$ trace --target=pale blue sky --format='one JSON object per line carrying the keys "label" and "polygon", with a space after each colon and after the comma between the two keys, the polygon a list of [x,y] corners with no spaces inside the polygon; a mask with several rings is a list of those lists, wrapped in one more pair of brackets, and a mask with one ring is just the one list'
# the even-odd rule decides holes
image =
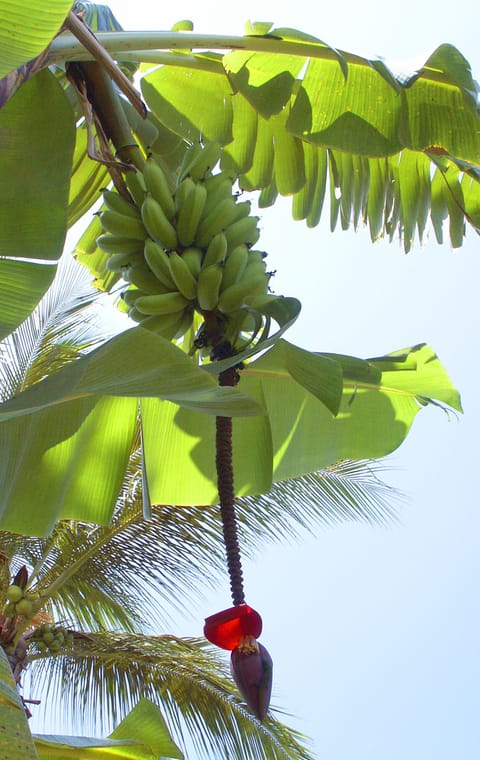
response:
{"label": "pale blue sky", "polygon": [[[304,311],[286,338],[308,349],[348,353],[366,358],[426,341],[434,347],[462,395],[465,416],[448,420],[439,409],[427,409],[418,416],[408,440],[389,460],[392,466],[384,479],[406,492],[409,501],[400,513],[400,524],[384,529],[354,524],[325,529],[295,545],[270,547],[257,561],[245,565],[247,598],[265,620],[262,640],[274,657],[274,703],[296,716],[290,723],[312,738],[318,760],[476,760],[479,755],[480,663],[478,653],[480,618],[478,600],[480,514],[477,493],[478,474],[477,441],[480,408],[475,378],[479,367],[479,325],[480,239],[471,232],[463,249],[454,252],[431,241],[405,256],[397,243],[371,245],[367,232],[330,234],[326,222],[313,231],[292,220],[287,199],[262,213],[262,248],[269,251],[277,292],[300,297]],[[343,50],[382,58],[423,60],[443,41],[456,45],[471,63],[475,78],[480,78],[477,4],[472,1],[426,3],[410,0],[395,5],[383,2],[289,3],[246,0],[240,3],[182,2],[174,4],[115,0],[108,3],[125,29],[167,29],[180,18],[192,18],[198,31],[241,34],[245,20],[268,20],[308,32]],[[177,634],[200,635],[204,617],[230,604],[227,579],[224,588],[199,603],[198,616],[178,621]]]}

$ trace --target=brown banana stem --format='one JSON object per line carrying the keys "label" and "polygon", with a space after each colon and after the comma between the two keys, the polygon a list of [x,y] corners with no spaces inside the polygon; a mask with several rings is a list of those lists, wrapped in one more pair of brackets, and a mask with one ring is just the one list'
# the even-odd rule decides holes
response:
{"label": "brown banana stem", "polygon": [[[232,599],[234,605],[245,604],[243,585],[243,578],[240,551],[238,540],[236,522],[233,465],[232,426],[232,417],[220,417],[216,418],[216,459],[217,481],[225,547]],[[219,385],[224,386],[234,386],[238,381],[237,369],[233,367],[219,374]]]}

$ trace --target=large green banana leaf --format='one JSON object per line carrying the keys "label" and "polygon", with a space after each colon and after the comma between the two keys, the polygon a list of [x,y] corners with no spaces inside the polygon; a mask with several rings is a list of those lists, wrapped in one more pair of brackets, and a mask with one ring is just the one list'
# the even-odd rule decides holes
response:
{"label": "large green banana leaf", "polygon": [[213,378],[194,364],[179,348],[149,331],[135,328],[122,334],[0,406],[3,420],[0,424],[0,448],[3,453],[0,463],[0,480],[4,485],[1,501],[1,525],[6,530],[33,535],[48,533],[58,519],[69,518],[103,524],[109,521],[124,479],[129,457],[138,440],[138,396],[163,398],[210,415],[264,414],[263,406],[237,389],[219,388]]}
{"label": "large green banana leaf", "polygon": [[293,217],[317,225],[329,190],[331,229],[339,223],[343,229],[366,222],[373,240],[384,234],[401,237],[408,252],[416,236],[422,241],[429,217],[438,242],[443,242],[443,223],[448,217],[452,246],[461,246],[466,221],[480,230],[480,114],[469,64],[453,46],[443,44],[430,57],[421,70],[405,82],[395,78],[382,63],[335,51],[308,37],[310,59],[288,53],[290,42],[306,37],[288,30],[272,30],[269,36],[275,39],[275,54],[238,50],[201,65],[205,57],[197,56],[198,70],[191,71],[186,65],[167,65],[146,74],[142,81],[143,96],[159,120],[189,141],[201,135],[224,145],[223,168],[240,176],[240,185],[248,190],[263,189],[260,205],[272,204],[277,194],[293,196]]}
{"label": "large green banana leaf", "polygon": [[156,705],[146,699],[142,699],[119,724],[107,740],[86,737],[34,735],[35,745],[40,760],[149,760],[156,758],[183,760],[183,755],[171,737],[164,719]]}
{"label": "large green banana leaf", "polygon": [[[261,417],[235,418],[233,424],[235,488],[238,495],[258,494],[269,490],[272,483],[316,471],[343,459],[379,458],[391,453],[403,442],[421,406],[433,399],[460,411],[460,401],[441,364],[430,347],[422,345],[373,360],[365,361],[351,357],[309,353],[281,340],[266,354],[250,364],[242,375],[241,387],[267,406],[267,414]],[[214,458],[215,426],[213,420],[152,399],[142,401],[144,450],[151,503],[209,504],[217,501]],[[339,378],[342,391],[338,413],[334,414],[326,404],[333,401]],[[159,436],[159,429],[168,431],[168,435]]]}
{"label": "large green banana leaf", "polygon": [[56,262],[62,254],[67,228],[67,209],[75,131],[71,107],[62,89],[51,73],[45,69],[28,81],[0,111],[0,133],[2,137],[0,170],[0,337],[7,335],[29,315],[50,285],[56,273]]}
{"label": "large green banana leaf", "polygon": [[48,0],[48,2],[39,4],[37,0],[9,0],[9,2],[0,4],[0,79],[42,53],[47,47],[62,25],[73,4],[71,0]]}
{"label": "large green banana leaf", "polygon": [[0,406],[1,463],[0,529],[35,535],[46,534],[60,517],[105,524],[110,520],[132,448],[138,444],[137,397],[141,398],[142,440],[148,489],[152,503],[184,505],[212,504],[217,502],[215,463],[215,414],[234,417],[234,464],[236,491],[239,495],[266,493],[274,482],[318,470],[342,459],[379,458],[393,451],[403,442],[419,409],[431,401],[460,411],[460,399],[433,350],[423,345],[371,360],[308,352],[280,339],[265,354],[247,364],[238,389],[217,388],[211,376],[170,343],[140,328],[132,329]]}

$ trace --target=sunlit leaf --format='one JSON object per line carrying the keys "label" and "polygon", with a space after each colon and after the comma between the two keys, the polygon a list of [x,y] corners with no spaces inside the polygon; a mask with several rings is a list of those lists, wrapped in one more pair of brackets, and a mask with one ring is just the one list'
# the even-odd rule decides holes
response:
{"label": "sunlit leaf", "polygon": [[[251,395],[263,403],[269,412],[266,416],[233,419],[235,489],[239,496],[268,491],[272,483],[316,471],[344,459],[380,458],[394,451],[404,440],[418,411],[430,399],[460,410],[459,397],[434,352],[427,346],[420,346],[370,361],[330,354],[318,355],[339,364],[333,373],[330,368],[316,379],[310,375],[315,363],[296,364],[296,353],[287,348],[281,340],[269,351],[248,365],[242,373],[240,385]],[[142,402],[146,464],[152,503],[185,505],[217,503],[215,464],[213,456],[215,433],[214,420],[154,399]],[[339,368],[343,376],[343,393],[338,413],[335,417],[324,403],[304,388],[312,382],[319,384],[310,386],[322,398],[334,398]]]}
{"label": "sunlit leaf", "polygon": [[110,517],[121,489],[136,428],[136,400],[123,398],[85,399],[80,398],[63,407],[56,413],[45,410],[1,423],[0,428],[1,447],[4,454],[0,462],[0,479],[4,486],[0,495],[0,527],[4,530],[23,532],[30,535],[44,535],[50,531],[58,519],[75,519],[104,524]]}
{"label": "sunlit leaf", "polygon": [[0,405],[0,419],[7,420],[68,402],[84,399],[94,404],[98,397],[161,397],[213,415],[220,414],[231,416],[238,414],[255,415],[263,412],[262,408],[243,394],[232,388],[218,388],[214,380],[205,372],[197,367],[188,356],[171,343],[150,331],[137,327],[117,335],[92,352],[26,390],[15,398]]}
{"label": "sunlit leaf", "polygon": [[289,100],[297,77],[304,65],[302,58],[298,56],[272,56],[268,54],[235,51],[223,57],[223,62],[234,91],[240,92],[256,111],[266,119],[281,112]]}
{"label": "sunlit leaf", "polygon": [[80,219],[100,198],[100,190],[110,184],[110,176],[105,165],[92,160],[87,153],[88,137],[86,127],[83,125],[76,128],[76,142],[74,151],[70,189],[68,214],[70,226]]}
{"label": "sunlit leaf", "polygon": [[40,760],[112,760],[150,760],[154,757],[163,759],[182,760],[184,756],[172,739],[159,708],[148,699],[141,699],[126,716],[110,735],[109,739],[103,739],[80,736],[66,736],[34,735],[35,744]]}
{"label": "sunlit leaf", "polygon": [[[28,81],[0,111],[0,133],[2,137],[2,160],[0,164],[0,255],[7,258],[2,261],[2,285],[0,289],[1,314],[0,337],[4,336],[25,319],[44,293],[54,277],[55,267],[51,265],[61,256],[67,227],[66,213],[75,133],[71,109],[66,96],[50,72],[44,71]],[[42,266],[33,259],[50,263],[40,272]],[[46,149],[49,144],[55,149]]]}
{"label": "sunlit leaf", "polygon": [[[227,79],[222,74],[200,71],[192,71],[185,68],[162,67],[146,75],[142,81],[142,92],[149,106],[165,125],[192,142],[198,141],[201,137],[211,141],[217,141],[223,144],[231,142],[232,136],[232,112],[230,103],[232,91]],[[188,104],[185,104],[184,93],[189,92]]]}
{"label": "sunlit leaf", "polygon": [[[188,67],[163,66],[157,74],[149,74],[145,92],[159,120],[191,141],[203,131],[226,145],[221,167],[239,175],[240,186],[246,190],[261,190],[260,206],[271,205],[277,194],[293,196],[293,216],[312,227],[319,223],[326,192],[330,197],[330,224],[332,231],[339,223],[342,229],[368,224],[373,241],[382,236],[403,239],[405,251],[409,251],[417,235],[421,243],[431,223],[438,241],[444,238],[439,221],[446,208],[452,246],[459,247],[463,242],[466,221],[479,230],[479,195],[480,116],[470,66],[458,50],[450,45],[440,45],[415,76],[407,80],[395,77],[382,62],[336,51],[310,35],[292,30],[272,29],[264,37],[275,45],[274,53],[239,49],[223,56],[224,71],[233,89],[208,86],[210,110],[206,116],[204,102],[196,85],[186,86]],[[468,201],[463,206],[455,195],[440,202],[435,184],[435,157],[444,156],[469,175]],[[220,70],[202,72],[194,69],[189,76],[218,83],[222,81]],[[202,68],[201,56],[192,56],[196,67]],[[325,186],[326,169],[330,175],[330,187]]]}
{"label": "sunlit leaf", "polygon": [[401,99],[390,85],[362,60],[348,63],[348,77],[345,78],[336,61],[311,60],[296,96],[287,126],[290,131],[322,146],[352,152],[356,154],[374,156],[388,155],[401,149],[397,134]]}
{"label": "sunlit leaf", "polygon": [[165,758],[174,758],[178,760],[183,760],[183,755],[172,739],[165,721],[158,707],[149,700],[142,699],[137,704],[109,736],[114,739],[134,739],[147,745],[152,753]]}
{"label": "sunlit leaf", "polygon": [[37,56],[45,49],[59,30],[62,24],[72,7],[71,0],[51,0],[39,11],[38,3],[33,0],[9,0],[9,3],[3,3],[0,8],[0,78]]}

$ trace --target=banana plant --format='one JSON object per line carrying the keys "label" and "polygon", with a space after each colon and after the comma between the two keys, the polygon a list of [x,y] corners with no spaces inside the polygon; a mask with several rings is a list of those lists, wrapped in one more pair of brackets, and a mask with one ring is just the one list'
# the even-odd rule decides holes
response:
{"label": "banana plant", "polygon": [[[3,82],[0,124],[9,141],[4,179],[14,184],[7,197],[22,198],[19,212],[28,222],[20,237],[6,212],[2,285],[6,303],[2,334],[9,336],[51,285],[69,223],[82,218],[100,198],[99,190],[111,176],[118,197],[141,209],[141,217],[128,225],[146,229],[146,237],[166,248],[177,292],[146,293],[132,303],[141,324],[114,337],[0,405],[0,430],[7,455],[2,463],[3,496],[0,528],[45,536],[61,518],[106,524],[110,522],[133,447],[141,436],[145,517],[155,504],[198,505],[221,503],[234,608],[245,607],[234,507],[235,496],[267,493],[275,483],[312,473],[339,460],[384,456],[402,443],[419,409],[431,403],[461,411],[460,399],[433,350],[423,344],[370,359],[303,351],[282,337],[301,309],[298,299],[272,295],[266,290],[270,274],[263,269],[263,288],[242,297],[230,311],[245,309],[254,322],[245,345],[228,339],[222,313],[229,315],[226,292],[213,303],[208,287],[189,292],[180,261],[188,244],[181,234],[180,187],[184,163],[195,146],[218,148],[218,156],[199,178],[206,183],[215,166],[244,192],[260,191],[259,206],[271,204],[279,194],[293,196],[293,217],[317,225],[328,188],[332,226],[368,223],[373,237],[401,235],[407,252],[416,234],[423,235],[429,213],[439,242],[448,217],[452,244],[460,246],[466,221],[478,228],[478,111],[475,86],[467,62],[451,46],[441,46],[413,78],[401,83],[383,64],[334,50],[319,40],[295,31],[252,25],[243,38],[208,39],[186,30],[139,36],[115,32],[92,34],[87,24],[92,6],[77,3],[57,31],[61,31],[31,64],[17,60]],[[101,232],[116,234],[107,212],[93,218],[76,252],[89,267],[99,288],[110,292],[120,280]],[[47,169],[58,190],[46,232],[41,225],[48,209],[36,201],[46,166],[39,148],[54,121],[60,146]],[[170,182],[172,217],[163,224],[146,173],[150,154]],[[167,303],[186,312],[191,323],[167,336],[143,317],[164,316]],[[27,115],[47,101],[30,154],[21,155]],[[108,52],[118,61],[143,63],[142,102]],[[268,654],[254,642],[262,628],[242,630],[242,654],[257,654],[268,669]],[[232,659],[235,679],[251,708],[245,668]],[[16,505],[31,503],[40,492],[48,508],[20,514]],[[208,348],[210,361],[194,363],[189,355]],[[33,169],[38,183],[25,193],[25,178]],[[194,300],[203,322],[199,325],[187,303]],[[328,82],[328,109],[318,82]],[[252,710],[263,721],[266,704]],[[204,217],[204,231],[212,231],[211,217]],[[26,483],[19,473],[26,467],[31,475]],[[85,497],[85,471],[92,486]],[[165,64],[149,73],[147,63]],[[232,452],[232,435],[238,444],[239,455]],[[240,239],[250,249],[257,239]],[[222,276],[215,270],[218,293]],[[216,629],[209,639],[219,643]],[[192,51],[212,47],[208,54]],[[124,103],[116,87],[129,98]]]}

